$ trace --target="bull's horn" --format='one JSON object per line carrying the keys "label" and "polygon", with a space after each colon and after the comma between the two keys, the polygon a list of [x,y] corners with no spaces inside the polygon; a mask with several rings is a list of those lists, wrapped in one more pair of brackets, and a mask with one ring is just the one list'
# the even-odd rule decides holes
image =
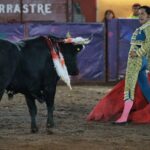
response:
{"label": "bull's horn", "polygon": [[88,38],[76,37],[77,38],[72,38],[72,42],[76,44],[80,44],[85,45],[90,43],[91,41],[92,40]]}
{"label": "bull's horn", "polygon": [[92,38],[83,38],[81,37],[71,38],[72,37],[64,39],[64,42],[67,43],[71,43],[84,45],[89,44],[91,42]]}
{"label": "bull's horn", "polygon": [[67,38],[71,38],[71,36],[70,32],[67,32],[66,36]]}

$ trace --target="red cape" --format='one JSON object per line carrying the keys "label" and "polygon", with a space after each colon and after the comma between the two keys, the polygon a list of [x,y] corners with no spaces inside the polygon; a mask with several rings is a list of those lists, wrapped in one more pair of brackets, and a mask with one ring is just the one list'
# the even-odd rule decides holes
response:
{"label": "red cape", "polygon": [[[100,100],[97,105],[96,105],[88,116],[87,119],[89,121],[95,120],[96,121],[111,121],[115,120],[119,118],[123,110],[124,103],[123,99],[124,87],[124,80],[122,80],[105,96],[101,99]],[[136,89],[135,98],[133,106],[131,112],[130,112],[128,120],[133,122],[136,123],[150,123],[150,103],[147,102],[141,91],[139,86],[137,84]]]}

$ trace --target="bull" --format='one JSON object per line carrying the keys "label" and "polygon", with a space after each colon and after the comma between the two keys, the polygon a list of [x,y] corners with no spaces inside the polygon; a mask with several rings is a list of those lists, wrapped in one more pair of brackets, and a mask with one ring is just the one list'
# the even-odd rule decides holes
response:
{"label": "bull", "polygon": [[[38,128],[36,124],[37,107],[35,101],[37,100],[41,102],[45,101],[47,108],[47,116],[46,129],[49,130],[54,126],[53,114],[54,108],[54,99],[56,91],[56,87],[59,77],[54,66],[53,59],[50,50],[52,49],[52,45],[55,45],[56,52],[60,51],[62,52],[65,62],[69,75],[77,75],[78,71],[76,63],[76,57],[78,52],[83,48],[83,44],[74,44],[71,42],[64,42],[65,39],[52,36],[51,35],[46,37],[42,36],[32,38],[13,43],[9,41],[0,39],[0,97],[1,99],[5,89],[8,93],[9,97],[17,93],[22,93],[25,97],[31,119],[31,132],[34,133],[38,132]],[[51,44],[48,44],[50,40]]]}

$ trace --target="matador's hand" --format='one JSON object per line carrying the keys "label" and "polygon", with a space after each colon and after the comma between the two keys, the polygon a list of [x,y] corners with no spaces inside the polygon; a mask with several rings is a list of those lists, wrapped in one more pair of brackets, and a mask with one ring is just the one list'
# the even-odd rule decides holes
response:
{"label": "matador's hand", "polygon": [[132,49],[129,53],[129,56],[132,58],[137,57],[137,55],[135,51],[133,50]]}

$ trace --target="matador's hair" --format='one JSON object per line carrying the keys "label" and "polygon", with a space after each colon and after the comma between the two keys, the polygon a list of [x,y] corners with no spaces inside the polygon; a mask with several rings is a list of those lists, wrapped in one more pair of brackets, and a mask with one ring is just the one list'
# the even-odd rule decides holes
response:
{"label": "matador's hair", "polygon": [[145,11],[149,16],[150,14],[150,7],[145,5],[146,6],[142,6],[138,9],[145,9]]}

